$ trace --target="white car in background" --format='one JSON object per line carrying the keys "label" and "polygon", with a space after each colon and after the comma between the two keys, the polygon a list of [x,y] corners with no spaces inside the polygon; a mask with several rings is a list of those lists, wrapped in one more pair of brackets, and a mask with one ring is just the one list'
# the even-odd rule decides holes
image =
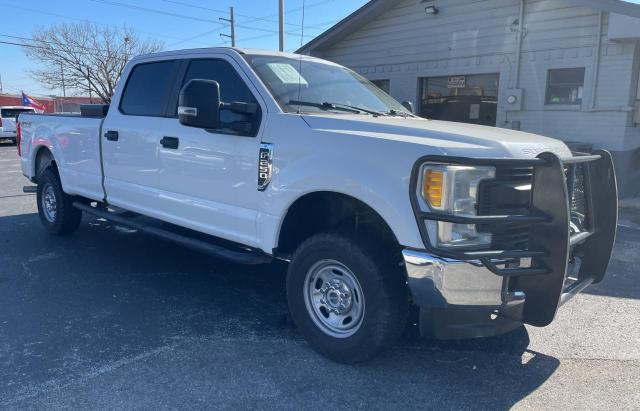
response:
{"label": "white car in background", "polygon": [[0,109],[0,139],[7,139],[11,140],[15,143],[17,138],[16,129],[16,121],[18,116],[23,113],[37,113],[34,108],[26,106],[2,106]]}

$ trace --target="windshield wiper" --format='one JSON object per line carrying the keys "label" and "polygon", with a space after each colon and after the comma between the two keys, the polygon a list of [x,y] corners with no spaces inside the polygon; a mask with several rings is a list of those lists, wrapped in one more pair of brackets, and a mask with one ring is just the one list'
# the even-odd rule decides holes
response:
{"label": "windshield wiper", "polygon": [[392,110],[391,110],[385,114],[395,116],[400,116],[404,118],[409,118],[409,117],[413,118],[417,118],[417,116],[413,114],[402,111]]}
{"label": "windshield wiper", "polygon": [[339,103],[332,103],[330,104],[341,106],[339,107],[344,107],[366,113],[376,116],[384,116],[387,114],[385,113],[373,110],[355,106]]}
{"label": "windshield wiper", "polygon": [[354,113],[360,113],[360,110],[352,109],[347,107],[337,106],[333,104],[325,102],[324,103],[320,103],[305,101],[290,100],[286,105],[293,106],[306,106],[318,108],[325,111],[333,110],[344,111]]}
{"label": "windshield wiper", "polygon": [[384,116],[385,113],[359,107],[349,105],[341,103],[336,103],[326,102],[320,103],[304,101],[290,100],[286,105],[295,106],[306,106],[315,107],[326,111],[331,110],[335,110],[348,112],[355,113],[365,113],[377,116]]}

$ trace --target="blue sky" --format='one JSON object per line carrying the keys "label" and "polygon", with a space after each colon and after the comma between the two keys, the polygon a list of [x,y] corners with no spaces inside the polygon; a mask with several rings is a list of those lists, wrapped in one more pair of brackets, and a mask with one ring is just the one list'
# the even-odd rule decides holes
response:
{"label": "blue sky", "polygon": [[[228,17],[228,6],[235,7],[237,27],[237,46],[273,49],[278,48],[277,24],[278,0],[61,0],[33,0],[21,2],[17,0],[0,0],[0,41],[17,41],[9,36],[29,37],[34,27],[47,26],[58,23],[88,20],[103,25],[127,25],[136,29],[141,36],[164,41],[167,49],[202,47],[225,44],[219,34],[229,32],[219,17]],[[17,92],[23,90],[36,96],[55,93],[32,81],[27,72],[34,64],[25,57],[20,47],[0,43],[0,72],[5,92]],[[367,0],[306,0],[305,41],[309,40],[367,2]],[[285,0],[286,12],[286,50],[295,50],[300,44],[300,27],[302,16],[301,8],[303,0]],[[639,4],[640,0],[630,1]]]}
{"label": "blue sky", "polygon": [[[16,38],[6,36],[30,37],[33,28],[65,22],[75,22],[87,20],[103,25],[127,25],[136,29],[142,37],[155,38],[164,41],[167,49],[202,47],[226,44],[219,33],[228,33],[228,28],[218,17],[228,17],[228,6],[235,7],[237,46],[274,49],[278,47],[277,22],[278,0],[66,0],[62,1],[34,0],[23,2],[15,0],[0,0],[0,41],[16,42]],[[0,74],[2,78],[4,92],[17,92],[21,90],[34,95],[45,95],[56,93],[37,84],[29,77],[27,70],[34,67],[33,63],[25,57],[20,47],[0,43]],[[305,27],[305,41],[309,40],[367,2],[366,0],[306,0]],[[285,50],[295,50],[300,44],[300,33],[302,0],[285,0],[286,26]],[[130,5],[134,7],[124,7],[118,4]]]}

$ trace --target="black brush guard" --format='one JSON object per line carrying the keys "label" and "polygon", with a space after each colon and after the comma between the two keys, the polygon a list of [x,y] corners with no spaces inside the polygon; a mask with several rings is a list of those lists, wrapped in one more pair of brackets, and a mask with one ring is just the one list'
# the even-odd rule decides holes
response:
{"label": "black brush guard", "polygon": [[[427,250],[438,256],[460,260],[479,260],[496,275],[504,277],[504,297],[505,305],[513,295],[526,294],[521,318],[513,319],[536,326],[546,326],[552,322],[559,307],[589,285],[602,281],[610,259],[615,239],[618,214],[617,189],[616,178],[611,153],[600,149],[591,155],[580,155],[562,160],[555,154],[546,152],[533,159],[484,158],[480,159],[440,156],[426,156],[417,161],[412,172],[411,199],[423,242]],[[421,209],[416,188],[420,178],[419,174],[424,163],[522,168],[533,168],[529,213],[510,215],[465,217],[426,212]],[[431,220],[463,224],[473,224],[492,227],[501,226],[527,227],[529,231],[528,247],[522,249],[491,249],[471,251],[450,251],[432,248],[424,221]],[[583,169],[584,200],[588,208],[586,230],[573,234],[570,225],[572,197],[568,194],[575,182],[567,179],[567,173],[578,165]],[[527,267],[520,267],[521,259],[532,259]]]}

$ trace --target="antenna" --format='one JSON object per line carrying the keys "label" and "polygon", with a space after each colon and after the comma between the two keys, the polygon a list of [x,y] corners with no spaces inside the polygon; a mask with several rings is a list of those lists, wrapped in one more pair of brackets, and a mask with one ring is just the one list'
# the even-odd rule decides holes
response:
{"label": "antenna", "polygon": [[[301,86],[302,78],[301,74],[302,70],[302,55],[300,52],[299,57],[299,66],[298,75],[299,79],[298,84],[298,94],[297,99],[299,103],[301,94]],[[305,0],[303,0],[302,9],[301,35],[300,42],[300,47],[302,48],[304,41],[304,32],[305,10]],[[297,114],[300,114],[300,105],[298,105]]]}

